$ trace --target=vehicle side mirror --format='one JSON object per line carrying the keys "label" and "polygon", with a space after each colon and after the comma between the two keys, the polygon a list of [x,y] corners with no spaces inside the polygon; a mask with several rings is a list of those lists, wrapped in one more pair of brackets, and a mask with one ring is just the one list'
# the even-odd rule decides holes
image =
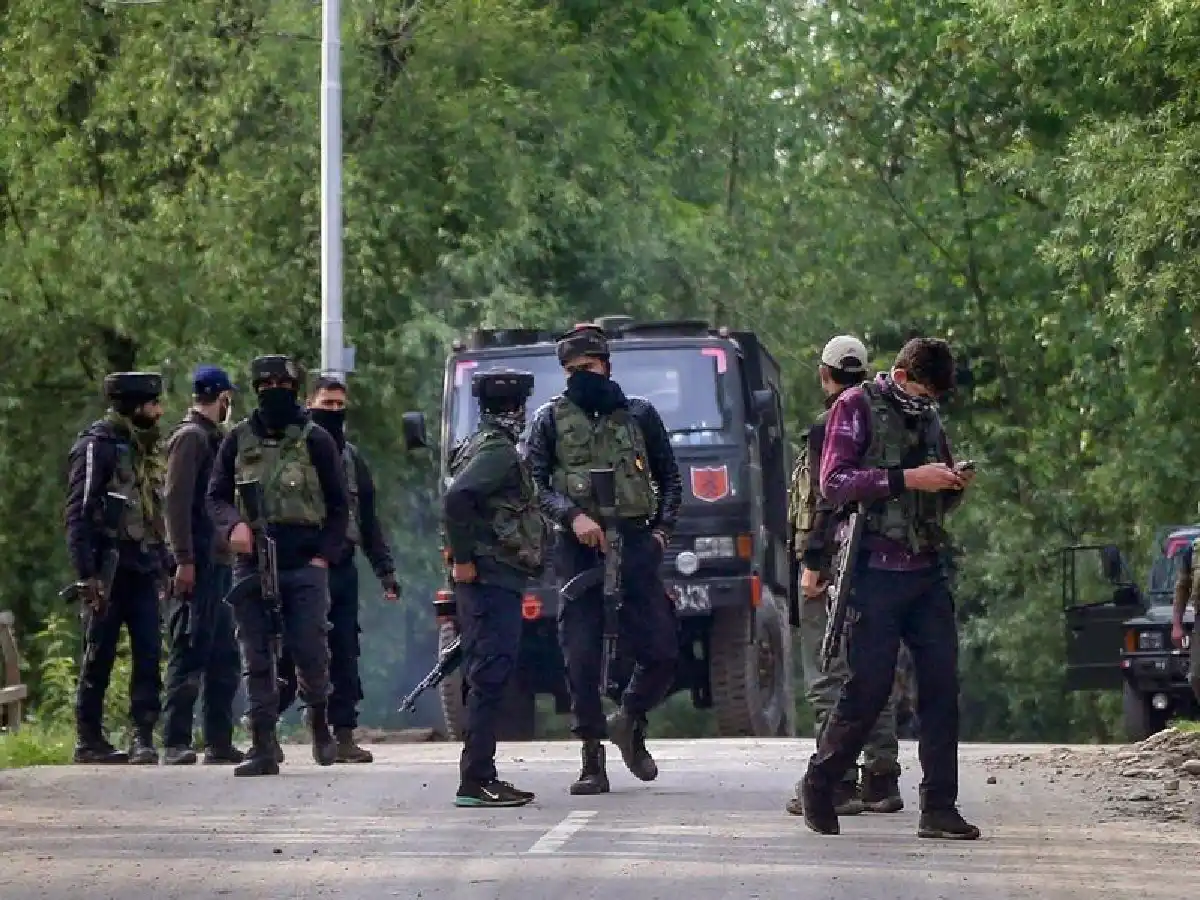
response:
{"label": "vehicle side mirror", "polygon": [[1124,564],[1120,550],[1114,545],[1106,545],[1100,549],[1100,560],[1103,577],[1110,583],[1114,585],[1123,585]]}
{"label": "vehicle side mirror", "polygon": [[771,426],[777,424],[777,407],[774,393],[769,389],[753,390],[751,397],[753,414],[758,423],[764,426]]}
{"label": "vehicle side mirror", "polygon": [[428,447],[425,418],[423,412],[404,412],[402,416],[402,432],[406,449],[410,450]]}

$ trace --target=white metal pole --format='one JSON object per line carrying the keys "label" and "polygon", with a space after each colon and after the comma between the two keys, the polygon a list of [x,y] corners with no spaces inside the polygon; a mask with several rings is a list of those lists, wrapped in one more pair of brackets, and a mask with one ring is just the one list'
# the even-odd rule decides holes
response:
{"label": "white metal pole", "polygon": [[326,373],[344,377],[344,331],[342,295],[343,279],[342,250],[342,129],[340,63],[340,0],[323,0],[321,112],[321,216],[322,369]]}

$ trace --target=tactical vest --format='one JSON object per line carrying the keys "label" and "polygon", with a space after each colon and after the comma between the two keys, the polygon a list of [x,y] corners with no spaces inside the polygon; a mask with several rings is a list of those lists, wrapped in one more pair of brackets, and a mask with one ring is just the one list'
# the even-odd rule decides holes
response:
{"label": "tactical vest", "polygon": [[[325,501],[318,474],[308,452],[307,439],[313,423],[288,426],[281,438],[264,438],[255,433],[247,420],[236,426],[237,452],[234,471],[237,480],[257,480],[262,484],[267,525],[296,525],[320,527],[326,518]],[[243,517],[248,516],[238,497],[238,507]]]}
{"label": "tactical vest", "polygon": [[654,514],[656,497],[648,469],[645,439],[640,427],[627,409],[622,408],[599,418],[594,424],[579,406],[561,395],[553,401],[552,409],[556,433],[556,456],[552,479],[554,489],[563,494],[595,521],[599,521],[598,509],[592,490],[590,469],[613,467],[615,474],[616,515],[624,519],[646,519]]}
{"label": "tactical vest", "polygon": [[[812,529],[819,497],[816,487],[818,479],[814,479],[810,457],[810,430],[805,433],[792,475],[789,493],[789,522],[793,530],[797,558],[801,555],[801,538]],[[826,411],[816,421],[816,425],[824,426],[830,414]],[[820,460],[816,460],[816,466],[819,472]]]}
{"label": "tactical vest", "polygon": [[[920,419],[915,427],[907,426],[904,415],[892,405],[874,381],[861,385],[871,409],[871,443],[862,462],[862,468],[911,468],[940,460],[939,438],[941,433],[940,422],[935,411],[931,411]],[[945,542],[945,502],[941,494],[905,490],[900,496],[871,504],[867,511],[866,531],[906,545],[915,553],[939,549]]]}
{"label": "tactical vest", "polygon": [[123,517],[123,526],[119,539],[147,546],[164,543],[165,535],[165,522],[163,516],[163,486],[160,481],[158,469],[148,460],[139,460],[131,443],[122,437],[116,443],[118,456],[117,463],[106,489],[126,497],[129,502]]}
{"label": "tactical vest", "polygon": [[359,518],[360,502],[356,463],[350,444],[346,443],[343,448],[342,456],[344,469],[348,487],[349,503],[349,519],[346,532],[346,539],[352,544],[358,546],[361,541],[361,527]]}
{"label": "tactical vest", "polygon": [[516,454],[514,441],[501,429],[485,424],[471,438],[458,446],[449,461],[448,474],[455,477],[477,453],[499,449],[510,449],[517,460],[520,477],[519,483],[487,497],[484,514],[486,534],[480,533],[477,539],[476,555],[489,557],[524,572],[538,574],[541,570],[548,536],[545,522],[538,504],[536,488],[527,462]]}

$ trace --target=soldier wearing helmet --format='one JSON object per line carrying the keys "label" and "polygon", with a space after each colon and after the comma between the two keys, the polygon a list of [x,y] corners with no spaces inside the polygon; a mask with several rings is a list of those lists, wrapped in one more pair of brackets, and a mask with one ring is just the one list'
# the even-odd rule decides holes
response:
{"label": "soldier wearing helmet", "polygon": [[668,695],[674,679],[678,648],[676,616],[661,579],[660,566],[677,519],[683,489],[667,429],[654,406],[641,398],[627,398],[613,375],[605,332],[595,325],[581,325],[559,338],[556,355],[567,376],[566,390],[536,411],[528,442],[529,457],[543,512],[563,530],[556,570],[566,579],[602,564],[603,536],[589,472],[593,469],[614,469],[616,510],[623,539],[620,639],[636,663],[618,710],[606,720],[602,712],[600,675],[603,640],[603,593],[600,585],[560,609],[560,640],[567,666],[575,735],[582,740],[582,772],[570,789],[571,794],[597,794],[609,791],[602,740],[609,738],[617,746],[627,767],[639,780],[654,781],[659,771],[645,744],[647,714]]}
{"label": "soldier wearing helmet", "polygon": [[[326,635],[329,610],[328,565],[342,551],[349,520],[349,496],[341,457],[333,436],[313,422],[298,400],[300,374],[293,361],[284,355],[261,356],[251,362],[250,379],[258,404],[250,416],[235,425],[219,447],[207,493],[208,509],[217,533],[237,555],[234,572],[235,584],[255,571],[254,538],[235,490],[235,483],[254,479],[262,485],[267,534],[275,541],[284,646],[295,663],[300,697],[308,705],[313,757],[319,765],[333,765],[338,750],[329,726],[327,707],[330,690],[328,645]],[[234,615],[245,671],[252,745],[246,760],[234,770],[237,776],[278,775],[281,755],[274,733],[279,714],[278,662],[272,651],[269,612],[257,597],[236,601]]]}
{"label": "soldier wearing helmet", "polygon": [[466,687],[466,721],[460,764],[460,782],[454,804],[464,807],[513,807],[528,804],[535,796],[499,779],[495,765],[496,731],[506,685],[516,666],[522,630],[521,599],[529,580],[541,574],[546,534],[535,488],[527,463],[518,452],[517,442],[526,425],[526,402],[533,389],[533,376],[528,372],[498,369],[473,374],[472,392],[479,402],[480,420],[476,434],[456,448],[447,469],[452,479],[443,495],[443,517],[462,643],[464,679]]}
{"label": "soldier wearing helmet", "polygon": [[[81,611],[88,640],[79,675],[76,705],[77,744],[73,755],[76,763],[158,763],[152,735],[161,710],[160,648],[161,632],[158,603],[158,581],[165,575],[166,559],[162,496],[162,465],[159,452],[162,380],[160,374],[148,372],[119,372],[104,378],[104,393],[110,404],[106,415],[79,435],[69,454],[69,478],[65,514],[68,551],[87,604]],[[130,709],[133,731],[130,754],[118,751],[107,741],[102,728],[103,705],[123,623],[128,630],[132,656]],[[103,500],[109,492],[124,497],[124,514],[116,537],[105,534],[101,524]],[[119,549],[119,562],[109,591],[99,582],[101,562],[112,539]]]}

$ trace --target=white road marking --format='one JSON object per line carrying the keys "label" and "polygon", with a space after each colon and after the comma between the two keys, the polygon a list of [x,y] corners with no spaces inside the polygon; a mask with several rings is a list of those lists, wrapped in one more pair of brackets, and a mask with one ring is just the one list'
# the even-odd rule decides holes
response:
{"label": "white road marking", "polygon": [[569,814],[560,822],[548,831],[531,846],[527,853],[532,854],[548,854],[559,850],[569,839],[586,826],[589,820],[596,815],[598,811],[574,811]]}

